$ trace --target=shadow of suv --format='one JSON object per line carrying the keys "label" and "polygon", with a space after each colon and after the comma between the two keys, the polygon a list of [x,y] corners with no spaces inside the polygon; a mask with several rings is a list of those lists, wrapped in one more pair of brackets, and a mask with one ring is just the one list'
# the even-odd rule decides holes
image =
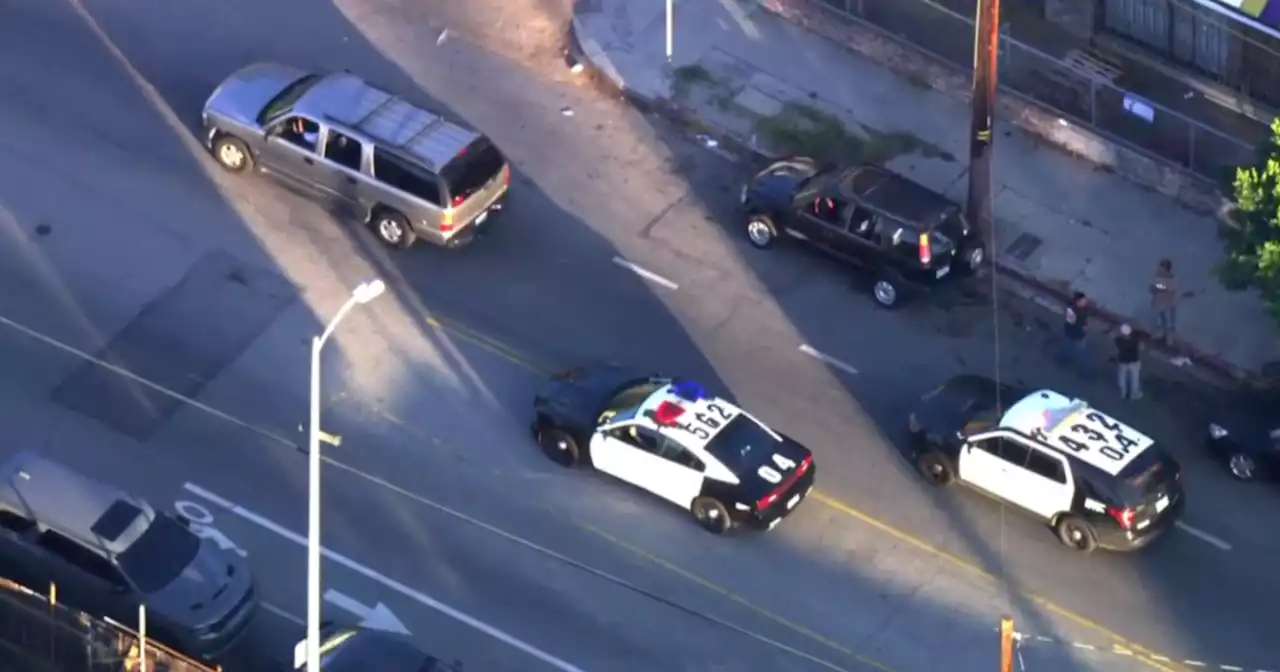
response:
{"label": "shadow of suv", "polygon": [[218,164],[234,173],[257,168],[343,214],[350,214],[370,224],[381,241],[392,247],[409,248],[418,238],[449,248],[471,243],[492,215],[503,207],[510,182],[510,169],[503,155],[486,136],[375,87],[347,71],[321,76],[283,65],[262,62],[237,71],[218,86],[205,105],[203,116],[207,144]]}
{"label": "shadow of suv", "polygon": [[906,296],[954,283],[957,278],[978,272],[985,259],[983,243],[963,215],[959,206],[937,193],[881,167],[868,165],[840,168],[820,168],[811,158],[795,157],[773,163],[742,188],[740,199],[746,218],[745,234],[755,248],[769,249],[781,235],[800,240],[868,274],[876,304],[886,308],[897,307]]}

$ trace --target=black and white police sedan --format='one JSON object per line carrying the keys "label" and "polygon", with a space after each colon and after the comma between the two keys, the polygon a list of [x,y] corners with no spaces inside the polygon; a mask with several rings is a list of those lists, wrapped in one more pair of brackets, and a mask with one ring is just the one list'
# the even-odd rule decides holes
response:
{"label": "black and white police sedan", "polygon": [[1176,522],[1185,506],[1179,465],[1146,435],[1083,402],[1049,390],[1026,392],[977,375],[956,376],[926,396],[908,421],[916,465],[928,481],[941,487],[957,481],[1047,521],[1065,545],[1086,552],[1098,547],[1114,550],[1131,550],[1143,547]]}
{"label": "black and white police sedan", "polygon": [[657,376],[640,375],[612,365],[590,365],[557,374],[535,398],[533,432],[544,453],[563,466],[585,464],[670,501],[692,513],[701,526],[714,533],[725,533],[738,524],[759,529],[770,529],[796,508],[813,487],[816,469],[809,449],[774,431],[728,400],[709,396],[696,383]]}

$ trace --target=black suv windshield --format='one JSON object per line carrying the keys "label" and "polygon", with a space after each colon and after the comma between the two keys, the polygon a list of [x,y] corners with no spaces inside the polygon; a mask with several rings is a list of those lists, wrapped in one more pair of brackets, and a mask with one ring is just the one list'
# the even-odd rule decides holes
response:
{"label": "black suv windshield", "polygon": [[274,98],[265,105],[258,117],[259,124],[265,125],[290,110],[306,91],[320,79],[317,74],[310,74],[300,78],[287,86]]}
{"label": "black suv windshield", "polygon": [[645,380],[641,382],[629,384],[615,394],[605,405],[601,411],[611,413],[611,421],[617,422],[629,419],[635,416],[643,402],[659,389],[666,385],[665,381]]}
{"label": "black suv windshield", "polygon": [[459,204],[468,198],[501,172],[505,165],[505,160],[500,152],[486,138],[480,138],[470,145],[443,167],[441,175],[445,182],[452,203]]}
{"label": "black suv windshield", "polygon": [[158,515],[142,535],[117,558],[122,571],[143,594],[150,594],[172,583],[193,561],[200,546],[200,539],[168,515]]}
{"label": "black suv windshield", "polygon": [[706,449],[711,455],[724,464],[735,474],[746,473],[767,462],[771,457],[778,442],[766,429],[744,414],[739,414],[707,444]]}

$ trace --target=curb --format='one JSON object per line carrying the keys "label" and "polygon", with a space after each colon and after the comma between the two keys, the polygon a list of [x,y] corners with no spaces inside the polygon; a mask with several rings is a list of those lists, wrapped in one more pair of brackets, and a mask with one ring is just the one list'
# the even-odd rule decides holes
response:
{"label": "curb", "polygon": [[[584,45],[579,22],[575,14],[568,29],[565,56],[570,65],[583,65],[583,73],[597,86],[624,100],[642,113],[654,114],[694,133],[713,139],[720,149],[711,150],[737,158],[747,158],[753,164],[765,165],[777,159],[713,125],[704,122],[672,101],[641,94],[628,87],[620,74],[609,65],[601,65],[597,58],[604,53],[589,37]],[[1148,352],[1187,375],[1220,387],[1231,387],[1252,380],[1253,374],[1218,357],[1180,343],[1177,349],[1162,345],[1149,344]],[[992,264],[1002,287],[1059,316],[1070,299],[1071,289],[1062,288],[1002,262],[997,258]],[[1124,323],[1139,325],[1144,322],[1094,304],[1094,317],[1112,332]],[[1179,356],[1191,361],[1190,366],[1179,366],[1173,362]]]}

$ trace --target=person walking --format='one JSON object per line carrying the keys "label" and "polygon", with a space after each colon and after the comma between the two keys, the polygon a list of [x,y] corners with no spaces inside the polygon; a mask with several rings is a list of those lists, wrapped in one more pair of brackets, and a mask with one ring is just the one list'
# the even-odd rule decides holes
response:
{"label": "person walking", "polygon": [[1119,335],[1115,338],[1116,356],[1118,367],[1118,384],[1122,398],[1128,400],[1138,400],[1142,398],[1142,392],[1140,375],[1141,361],[1141,343],[1137,334],[1133,333],[1132,327],[1127,324],[1121,324]]}
{"label": "person walking", "polygon": [[1159,263],[1152,282],[1149,288],[1152,298],[1152,307],[1156,318],[1155,333],[1158,340],[1171,346],[1176,332],[1177,322],[1177,309],[1178,293],[1170,259],[1162,259]]}
{"label": "person walking", "polygon": [[1083,292],[1074,292],[1071,303],[1066,307],[1064,313],[1063,342],[1059,357],[1060,363],[1068,363],[1073,365],[1079,372],[1087,374],[1089,369],[1087,333],[1089,316],[1089,300]]}

